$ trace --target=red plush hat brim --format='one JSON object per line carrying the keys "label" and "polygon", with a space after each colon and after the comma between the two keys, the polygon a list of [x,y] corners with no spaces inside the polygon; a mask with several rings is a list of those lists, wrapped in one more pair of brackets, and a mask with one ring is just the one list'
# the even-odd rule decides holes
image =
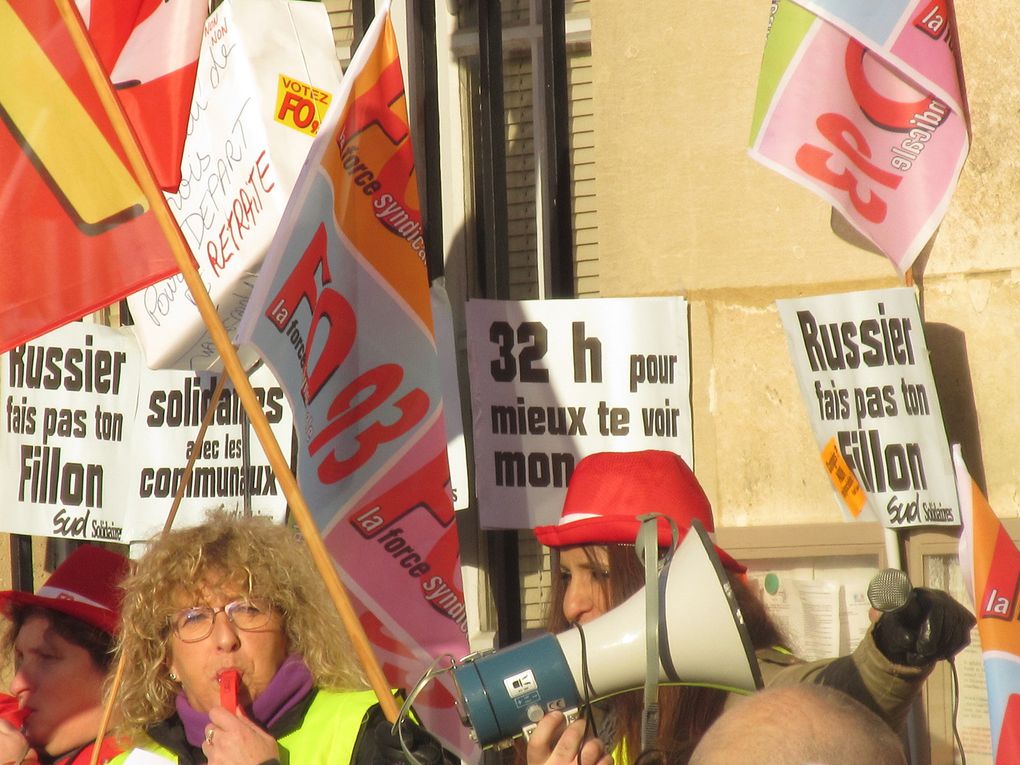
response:
{"label": "red plush hat brim", "polygon": [[[634,544],[641,523],[633,518],[600,516],[572,521],[566,524],[558,525],[539,526],[534,529],[534,533],[539,542],[549,547],[557,548],[578,545]],[[713,545],[722,564],[727,569],[736,573],[745,573],[747,569],[717,545]],[[671,544],[671,532],[666,524],[660,524],[658,531],[658,545],[665,548]],[[678,539],[683,540],[686,530],[681,528]]]}
{"label": "red plush hat brim", "polygon": [[115,634],[119,624],[119,616],[110,610],[64,598],[51,598],[41,597],[29,592],[13,591],[0,592],[0,612],[6,615],[14,605],[36,606],[65,614],[106,632],[111,635]]}

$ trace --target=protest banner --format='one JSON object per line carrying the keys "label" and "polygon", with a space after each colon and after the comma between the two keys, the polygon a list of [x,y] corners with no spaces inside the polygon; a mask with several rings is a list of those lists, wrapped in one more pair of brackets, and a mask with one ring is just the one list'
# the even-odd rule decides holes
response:
{"label": "protest banner", "polygon": [[[252,343],[275,373],[293,407],[299,442],[298,482],[326,546],[333,557],[388,682],[394,687],[413,688],[437,656],[464,656],[468,651],[457,533],[451,497],[442,400],[411,141],[400,62],[387,4],[381,9],[362,40],[314,142],[257,281],[238,332],[239,343]],[[478,754],[456,709],[453,680],[446,674],[418,696],[414,707],[424,725],[461,758],[475,760]]]}
{"label": "protest banner", "polygon": [[0,128],[0,234],[6,254],[0,258],[0,353],[69,322],[179,271],[142,181],[130,167],[131,148],[117,138],[117,125],[127,125],[114,99],[105,100],[89,72],[100,72],[98,60],[86,61],[76,50],[75,39],[85,38],[80,20],[69,6],[71,29],[51,0],[0,0],[0,69],[19,75],[0,78],[0,110],[6,115]]}
{"label": "protest banner", "polygon": [[959,546],[960,567],[974,607],[980,640],[988,699],[991,744],[995,765],[1016,765],[1020,760],[1020,626],[1018,604],[1020,596],[1020,553],[967,469],[959,445],[953,445],[953,455],[963,526]]}
{"label": "protest banner", "polygon": [[[9,510],[3,517],[3,531],[43,536],[123,543],[145,539],[162,530],[217,379],[217,375],[148,370],[130,330],[74,322],[0,356],[0,388],[3,392],[3,423],[0,432],[0,499]],[[219,506],[240,510],[247,494],[253,495],[252,510],[282,521],[287,505],[266,459],[258,447],[248,450],[243,431],[247,426],[237,395],[227,386],[204,439],[193,475],[179,509],[175,526],[200,522],[206,510]],[[255,372],[251,378],[279,443],[290,442],[292,417],[281,390],[267,369]]]}
{"label": "protest banner", "polygon": [[3,393],[4,426],[0,431],[0,501],[4,505],[3,531],[71,539],[122,542],[127,493],[128,446],[135,410],[140,358],[130,332],[74,322],[5,354],[0,365],[0,389]]}
{"label": "protest banner", "polygon": [[470,300],[466,307],[474,437],[475,489],[483,528],[527,528],[558,522],[568,480],[578,459],[597,451],[672,450],[693,467],[693,455],[687,303],[680,297],[513,301]]}
{"label": "protest banner", "polygon": [[[259,267],[267,251],[315,133],[340,82],[340,70],[327,13],[322,4],[280,0],[246,0],[237,11],[236,0],[227,0],[207,19],[182,164],[183,177],[177,192],[165,198],[199,266],[199,272],[228,332],[236,330]],[[212,369],[220,357],[181,275],[151,285],[127,298],[136,331],[150,368]]]}
{"label": "protest banner", "polygon": [[[131,442],[139,447],[130,450],[128,511],[123,523],[125,541],[141,541],[161,532],[193,449],[197,449],[197,458],[174,521],[174,528],[202,523],[206,511],[219,506],[237,512],[248,511],[283,521],[287,504],[266,457],[255,440],[247,438],[248,419],[232,386],[224,387],[201,444],[196,445],[197,434],[219,380],[219,374],[147,369],[142,364],[138,348],[134,352],[139,368],[138,411],[132,422]],[[283,392],[268,369],[260,367],[249,377],[278,443],[288,452],[292,436],[292,415]]]}
{"label": "protest banner", "polygon": [[896,288],[777,301],[799,386],[822,460],[847,518],[876,520],[889,529],[911,526],[959,525],[959,511],[950,455],[921,321],[912,289]]}
{"label": "protest banner", "polygon": [[775,0],[759,80],[749,148],[750,157],[828,200],[853,226],[887,256],[901,276],[907,272],[944,217],[969,149],[969,126],[957,46],[952,0],[892,0],[882,3],[849,3],[844,0]]}

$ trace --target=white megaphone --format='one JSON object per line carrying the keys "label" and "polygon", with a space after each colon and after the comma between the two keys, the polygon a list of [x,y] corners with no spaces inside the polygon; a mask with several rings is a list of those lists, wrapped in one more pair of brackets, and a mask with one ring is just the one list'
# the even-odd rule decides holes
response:
{"label": "white megaphone", "polygon": [[[620,605],[582,627],[577,626],[557,635],[547,635],[491,653],[468,658],[452,670],[460,695],[458,702],[461,718],[481,747],[499,746],[530,729],[549,710],[571,711],[612,694],[643,687],[646,668],[645,592],[643,588]],[[747,692],[762,688],[761,674],[747,628],[724,569],[703,526],[696,520],[659,575],[659,683],[702,685]]]}

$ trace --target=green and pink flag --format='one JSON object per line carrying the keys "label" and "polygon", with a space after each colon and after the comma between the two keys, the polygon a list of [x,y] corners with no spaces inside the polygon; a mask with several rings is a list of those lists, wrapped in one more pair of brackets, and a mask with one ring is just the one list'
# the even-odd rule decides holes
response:
{"label": "green and pink flag", "polygon": [[969,120],[956,39],[955,17],[951,0],[775,0],[759,80],[749,151],[754,159],[823,197],[890,259],[899,274],[905,274],[942,221],[969,149]]}

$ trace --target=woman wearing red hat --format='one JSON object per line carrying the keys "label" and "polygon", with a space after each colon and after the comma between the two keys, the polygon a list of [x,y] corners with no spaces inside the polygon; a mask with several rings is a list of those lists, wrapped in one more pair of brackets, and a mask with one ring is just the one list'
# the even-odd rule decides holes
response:
{"label": "woman wearing red hat", "polygon": [[[46,765],[82,765],[89,763],[103,710],[103,685],[111,663],[113,636],[118,626],[119,582],[128,571],[128,558],[96,546],[82,546],[73,551],[35,594],[16,591],[0,592],[0,609],[9,622],[3,640],[7,660],[13,660],[14,670],[6,712],[0,720],[0,764],[38,761]],[[99,762],[106,763],[119,752],[111,738],[102,743]]]}
{"label": "woman wearing red hat", "polygon": [[[640,525],[636,517],[652,513],[666,514],[675,522],[682,538],[695,518],[710,532],[715,530],[710,503],[692,471],[678,456],[665,450],[591,454],[580,461],[573,471],[559,524],[535,528],[537,540],[553,549],[553,571],[548,628],[557,634],[574,624],[585,624],[627,599],[645,585],[644,573],[633,547]],[[766,686],[806,682],[822,684],[843,690],[873,710],[894,728],[900,726],[937,658],[947,658],[965,646],[969,636],[968,611],[947,596],[936,599],[945,628],[923,661],[905,661],[903,644],[917,642],[917,632],[906,636],[896,623],[872,629],[851,656],[809,663],[798,660],[782,647],[783,640],[758,597],[747,587],[744,567],[722,550],[716,548],[744,617]],[[659,735],[654,747],[672,762],[685,762],[696,743],[727,704],[742,698],[714,688],[664,685],[659,692],[660,716]],[[595,704],[599,735],[612,750],[616,765],[633,763],[639,754],[642,693],[634,690]],[[547,761],[563,716],[551,713],[530,737],[526,754],[529,764]],[[659,548],[668,547],[673,539],[668,520],[659,518]]]}

